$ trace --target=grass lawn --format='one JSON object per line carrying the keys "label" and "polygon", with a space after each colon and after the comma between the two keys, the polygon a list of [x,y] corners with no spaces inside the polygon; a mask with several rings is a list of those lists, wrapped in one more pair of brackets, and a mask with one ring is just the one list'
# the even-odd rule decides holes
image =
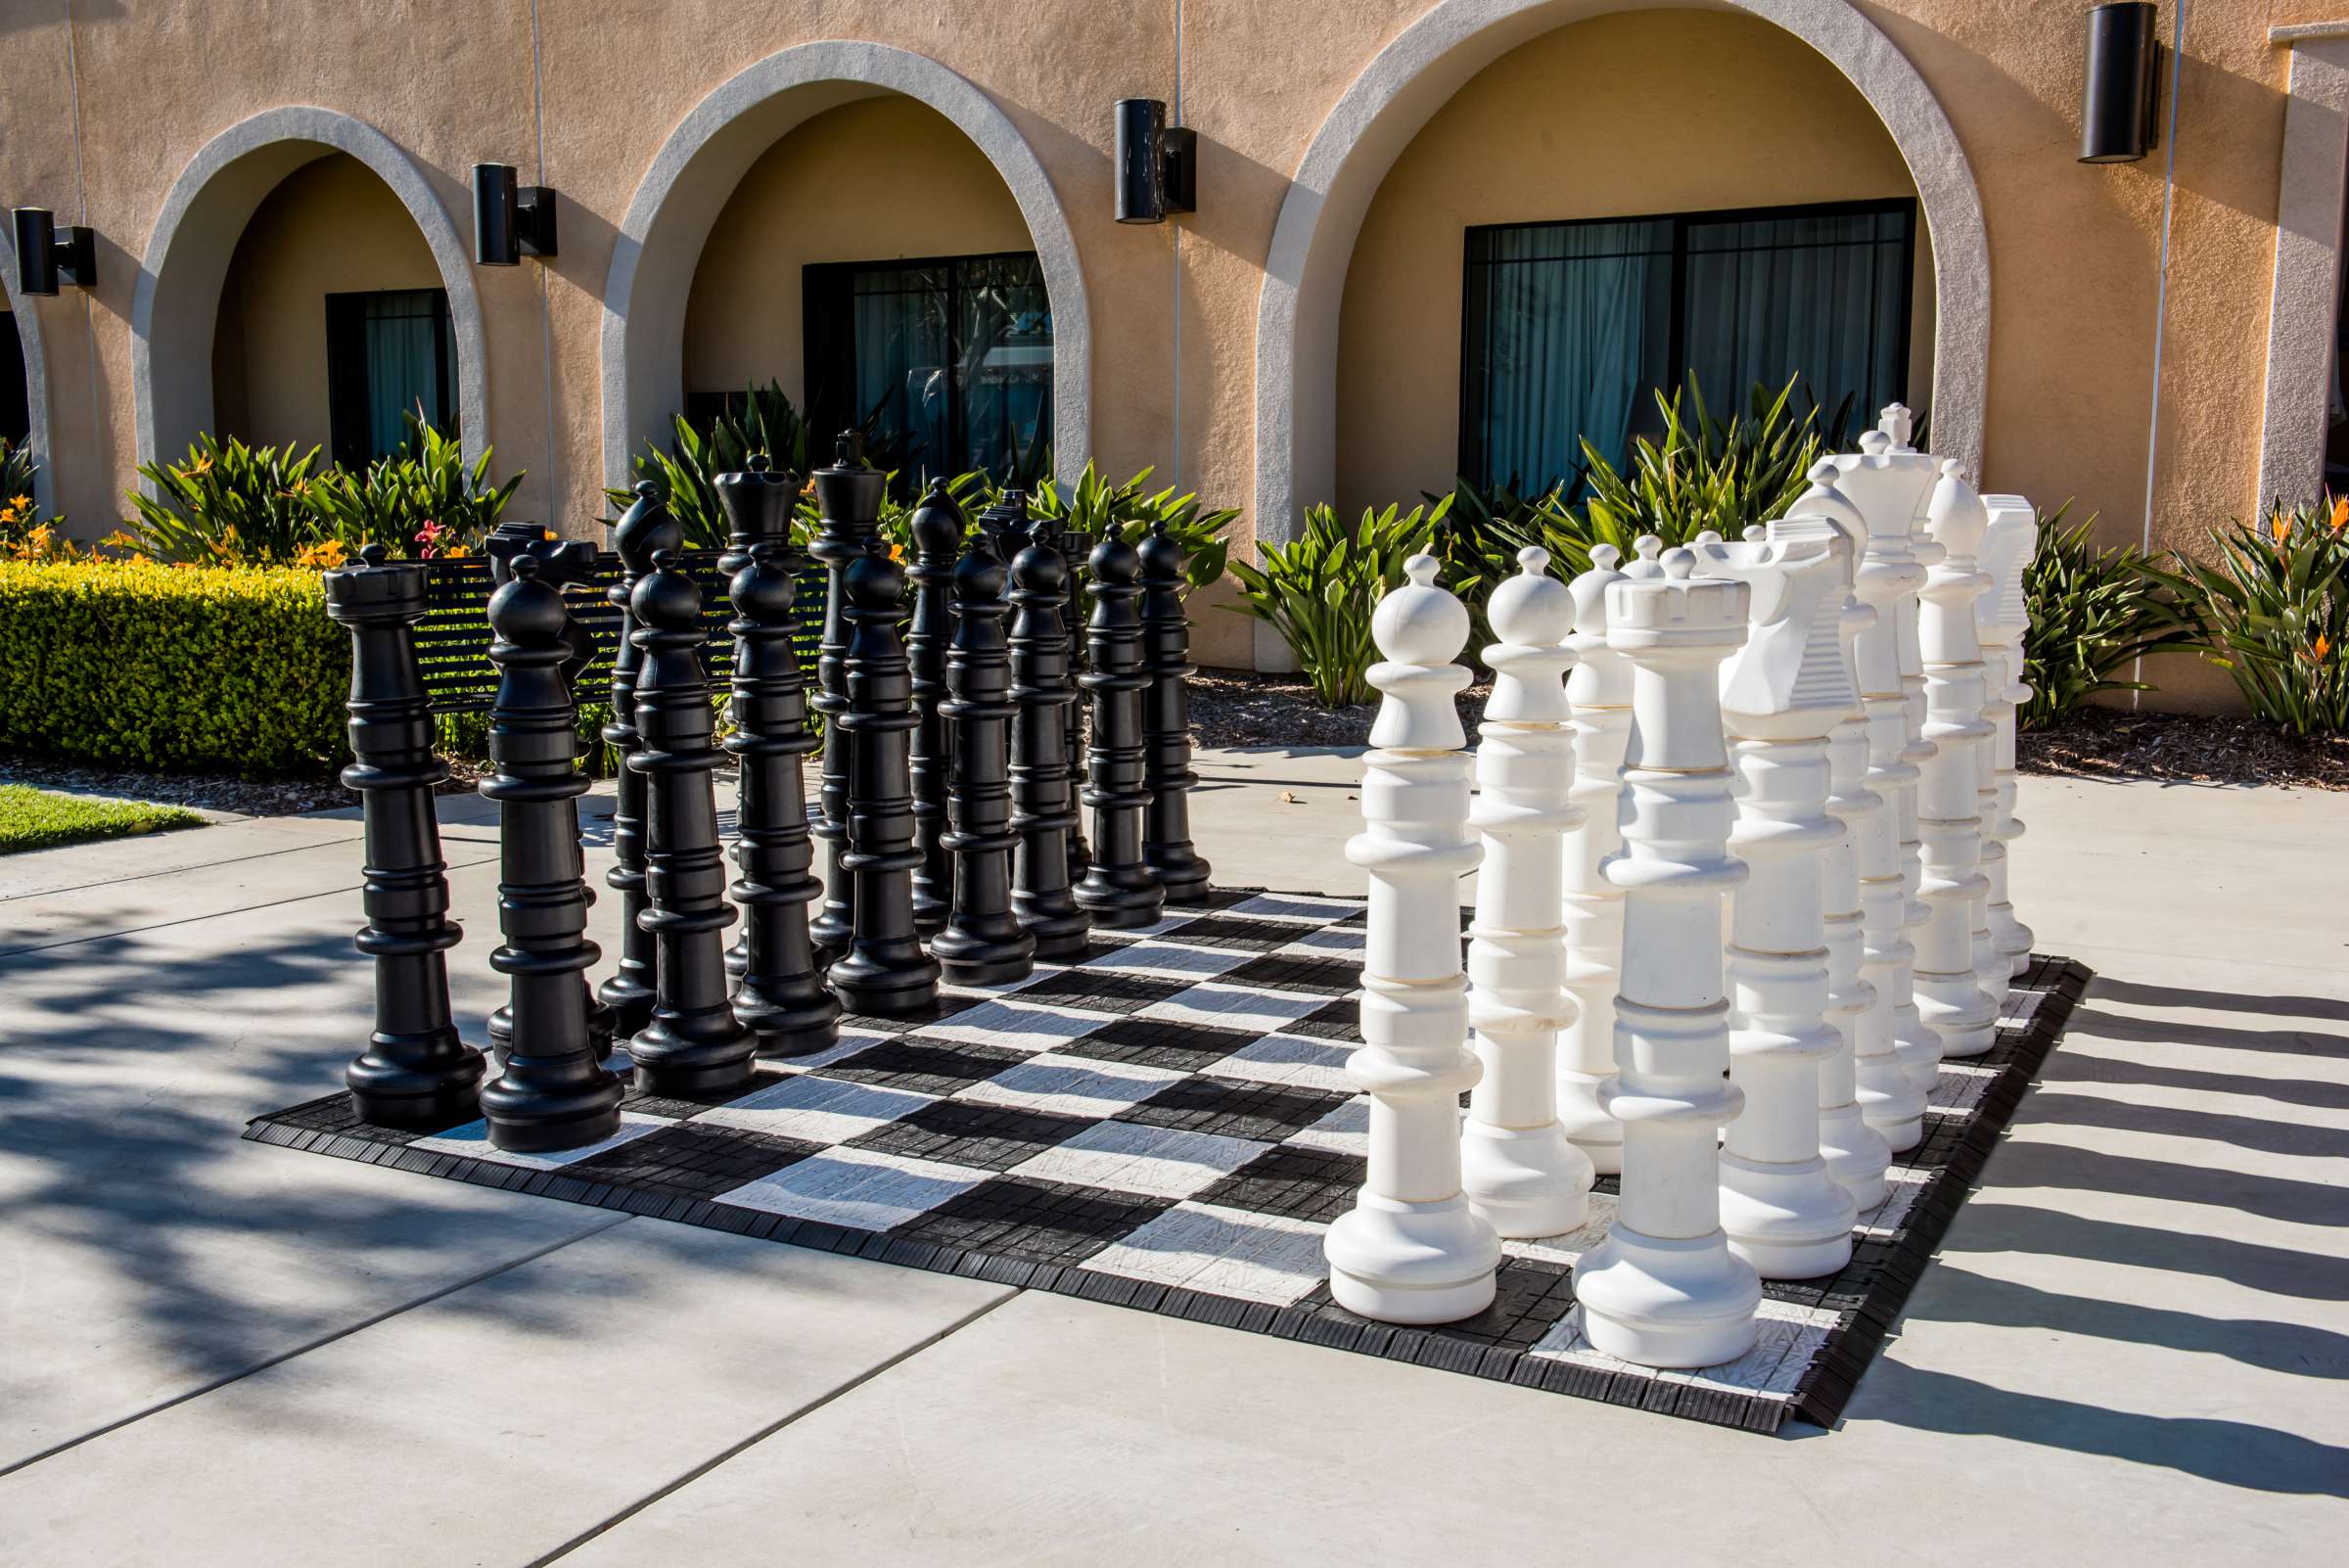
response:
{"label": "grass lawn", "polygon": [[182,807],[127,802],[89,799],[47,792],[23,784],[0,784],[0,855],[94,840],[202,825],[204,818]]}

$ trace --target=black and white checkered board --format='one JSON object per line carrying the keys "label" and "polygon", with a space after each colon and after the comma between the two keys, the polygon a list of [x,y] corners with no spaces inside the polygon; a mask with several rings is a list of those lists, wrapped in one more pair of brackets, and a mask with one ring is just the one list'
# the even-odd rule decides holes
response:
{"label": "black and white checkered board", "polygon": [[630,1096],[615,1138],[552,1157],[492,1149],[480,1121],[427,1134],[363,1125],[343,1093],[254,1120],[245,1135],[273,1144],[1146,1310],[1754,1430],[1835,1419],[2089,977],[2079,964],[2041,957],[2015,989],[1991,1054],[1944,1067],[1923,1144],[1895,1169],[1893,1197],[1862,1219],[1854,1263],[1832,1278],[1766,1285],[1762,1344],[1735,1363],[1661,1374],[1599,1356],[1576,1332],[1570,1267],[1612,1217],[1614,1180],[1602,1178],[1583,1232],[1507,1246],[1496,1306],[1471,1321],[1411,1330],[1366,1322],[1331,1303],[1322,1253],[1324,1227],[1350,1205],[1363,1175],[1366,1104],[1346,1083],[1364,919],[1360,900],[1223,890],[1144,932],[1097,935],[1087,959],[990,991],[952,991],[922,1020],[845,1019],[837,1047],[798,1061],[763,1063],[753,1090],[719,1104]]}

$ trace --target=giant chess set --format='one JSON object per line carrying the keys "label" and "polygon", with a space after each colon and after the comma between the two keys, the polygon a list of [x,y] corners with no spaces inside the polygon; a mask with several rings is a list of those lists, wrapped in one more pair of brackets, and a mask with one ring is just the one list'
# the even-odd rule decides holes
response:
{"label": "giant chess set", "polygon": [[607,738],[622,758],[610,872],[625,930],[612,974],[591,988],[575,683],[594,651],[563,604],[590,547],[518,535],[496,542],[490,799],[500,804],[499,970],[512,988],[477,1051],[452,1023],[444,965],[458,941],[430,800],[443,778],[413,645],[424,569],[375,558],[328,576],[329,610],[353,635],[350,783],[366,800],[365,951],[376,963],[377,1026],[337,1093],[254,1121],[259,1141],[1036,1288],[1753,1429],[1834,1420],[2087,981],[2079,965],[2034,955],[2005,893],[2033,510],[1911,446],[1898,406],[1853,454],[1822,460],[1785,515],[1738,539],[1600,550],[1570,583],[1534,548],[1489,598],[1494,684],[1472,752],[1456,710],[1471,616],[1419,556],[1374,614],[1379,708],[1348,854],[1368,898],[1217,888],[1191,839],[1182,550],[1161,530],[1130,543],[1112,529],[1080,568],[1016,498],[970,519],[938,487],[913,514],[910,570],[878,543],[882,482],[848,438],[813,481],[827,597],[812,697],[796,654],[791,520],[803,482],[760,465],[717,482],[730,520],[731,751],[740,767],[730,887],[714,782],[720,761],[695,582],[677,568],[678,529],[648,490],[615,526],[623,617]]}

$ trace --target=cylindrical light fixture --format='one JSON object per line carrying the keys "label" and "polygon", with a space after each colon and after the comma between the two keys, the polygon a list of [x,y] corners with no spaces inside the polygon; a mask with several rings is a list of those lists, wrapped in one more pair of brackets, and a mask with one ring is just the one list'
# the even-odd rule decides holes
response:
{"label": "cylindrical light fixture", "polygon": [[496,163],[477,163],[473,169],[477,265],[516,266],[523,255],[550,256],[556,254],[554,192],[546,187],[521,187],[515,166]]}
{"label": "cylindrical light fixture", "polygon": [[19,293],[27,296],[57,296],[61,279],[83,289],[96,286],[94,234],[88,227],[69,226],[61,239],[51,210],[37,208],[18,208],[13,210],[15,248],[17,253]]}
{"label": "cylindrical light fixture", "polygon": [[2080,161],[2092,164],[2142,161],[2156,141],[2159,55],[2156,9],[2148,0],[2126,0],[2096,6],[2088,14]]}
{"label": "cylindrical light fixture", "polygon": [[1117,222],[1154,224],[1164,221],[1169,212],[1187,213],[1195,210],[1195,134],[1188,128],[1168,126],[1166,104],[1154,99],[1118,100],[1114,127],[1114,155]]}

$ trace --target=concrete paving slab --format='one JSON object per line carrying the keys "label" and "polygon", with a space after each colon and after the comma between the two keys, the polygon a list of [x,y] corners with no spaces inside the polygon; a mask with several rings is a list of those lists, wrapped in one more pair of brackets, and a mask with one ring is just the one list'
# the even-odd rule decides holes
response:
{"label": "concrete paving slab", "polygon": [[417,1562],[521,1564],[540,1561],[1006,1299],[1007,1288],[651,1222],[629,1221],[84,1444],[0,1481],[0,1556],[48,1568],[167,1562],[178,1568],[305,1562],[412,1568]]}
{"label": "concrete paving slab", "polygon": [[250,818],[202,828],[102,841],[0,857],[0,900],[11,900],[279,853],[303,846],[357,840],[361,824],[303,816]]}

